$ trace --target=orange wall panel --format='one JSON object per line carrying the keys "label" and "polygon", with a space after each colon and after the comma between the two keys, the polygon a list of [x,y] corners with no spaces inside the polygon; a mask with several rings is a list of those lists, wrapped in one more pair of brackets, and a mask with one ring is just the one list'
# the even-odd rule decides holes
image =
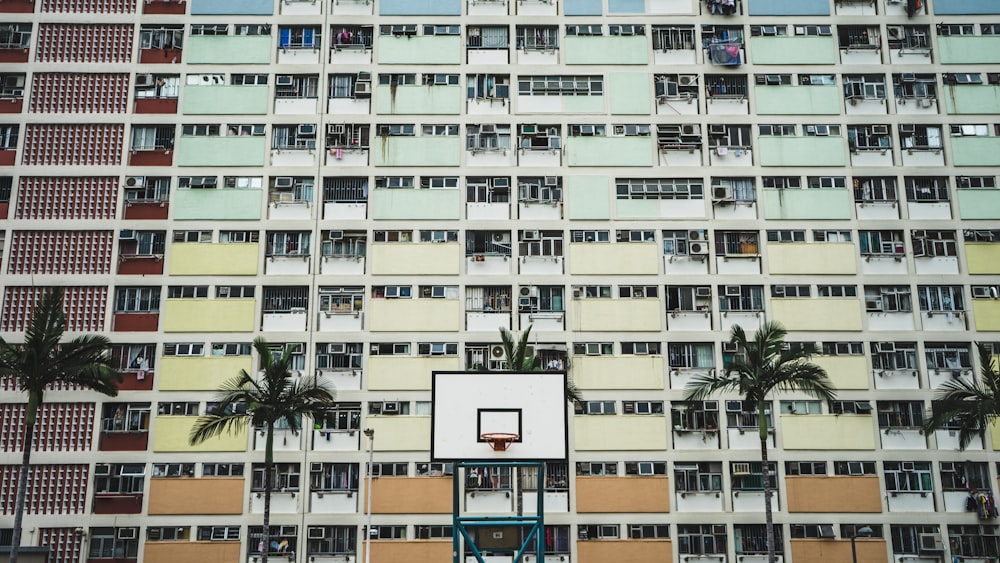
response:
{"label": "orange wall panel", "polygon": [[786,476],[785,480],[788,502],[788,511],[794,513],[882,513],[882,505],[879,481],[878,476]]}
{"label": "orange wall panel", "polygon": [[[177,514],[242,514],[244,502],[244,478],[220,478],[212,477],[210,478],[151,478],[149,485],[149,503],[148,514],[154,515]],[[210,498],[211,502],[204,501]]]}
{"label": "orange wall panel", "polygon": [[577,541],[577,550],[579,563],[603,563],[611,561],[618,563],[672,563],[672,548],[670,540],[662,539],[645,539],[643,540],[603,540]]}
{"label": "orange wall panel", "polygon": [[[807,539],[791,539],[791,559],[796,563],[827,563],[835,561],[852,561],[851,542],[847,540]],[[858,563],[888,563],[886,542],[881,539],[858,539],[856,543]]]}
{"label": "orange wall panel", "polygon": [[215,541],[201,542],[177,541],[147,542],[145,545],[143,561],[147,563],[175,563],[186,561],[204,563],[230,563],[240,560],[240,541],[230,542]]}
{"label": "orange wall panel", "polygon": [[577,476],[576,481],[577,513],[641,513],[670,512],[669,488],[669,480],[666,476],[618,477],[595,477]]}
{"label": "orange wall panel", "polygon": [[[396,563],[400,562],[413,563],[440,563],[452,560],[452,545],[450,540],[389,541],[376,541],[371,542],[372,555],[371,563]],[[359,558],[364,556],[364,545],[358,545]]]}
{"label": "orange wall panel", "polygon": [[[380,477],[373,480],[372,495],[372,512],[378,514],[450,514],[452,510],[452,479],[439,477]],[[364,508],[367,510],[367,500]]]}

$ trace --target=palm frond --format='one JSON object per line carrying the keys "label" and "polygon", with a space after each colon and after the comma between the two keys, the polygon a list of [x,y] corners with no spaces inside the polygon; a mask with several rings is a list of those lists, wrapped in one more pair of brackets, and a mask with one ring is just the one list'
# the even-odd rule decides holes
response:
{"label": "palm frond", "polygon": [[964,450],[976,437],[983,439],[990,424],[1000,416],[1000,395],[997,391],[1000,386],[1000,376],[995,366],[992,349],[983,343],[976,343],[981,367],[979,381],[960,379],[949,380],[940,386],[933,400],[923,425],[925,435],[944,428],[958,428],[959,448]]}

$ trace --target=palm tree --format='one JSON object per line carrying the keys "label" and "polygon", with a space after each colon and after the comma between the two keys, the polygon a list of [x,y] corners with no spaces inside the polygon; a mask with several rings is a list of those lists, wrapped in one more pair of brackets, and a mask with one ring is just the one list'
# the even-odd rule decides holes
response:
{"label": "palm tree", "polygon": [[[541,358],[532,352],[528,354],[530,350],[529,341],[531,330],[533,325],[529,325],[519,337],[513,332],[503,327],[500,328],[501,341],[508,370],[521,372],[542,371]],[[567,374],[566,390],[567,400],[574,404],[582,403],[582,395],[570,376]]]}
{"label": "palm tree", "polygon": [[261,561],[267,563],[270,540],[269,526],[272,483],[274,428],[280,421],[291,431],[299,431],[302,415],[314,417],[322,414],[322,410],[334,400],[334,391],[312,378],[301,379],[293,377],[291,370],[291,347],[286,347],[280,356],[273,355],[267,341],[259,336],[252,342],[260,360],[260,380],[256,379],[243,369],[237,376],[223,383],[220,389],[216,409],[198,418],[190,434],[190,444],[196,445],[212,438],[245,430],[249,424],[266,429],[265,457],[264,506]]}
{"label": "palm tree", "polygon": [[756,405],[759,427],[765,506],[765,517],[769,563],[775,563],[775,539],[771,505],[770,501],[773,494],[769,473],[767,442],[768,435],[767,420],[767,398],[773,392],[784,392],[799,391],[816,398],[831,401],[835,399],[835,390],[824,369],[808,361],[815,350],[811,345],[788,349],[783,345],[787,332],[780,323],[771,321],[763,324],[754,334],[752,339],[748,339],[742,327],[737,325],[732,329],[730,342],[735,343],[743,353],[727,363],[723,372],[695,377],[687,387],[686,401],[701,401],[718,392],[738,393],[749,404]]}
{"label": "palm tree", "polygon": [[950,380],[941,385],[932,403],[932,408],[923,426],[925,434],[953,425],[958,425],[960,450],[964,450],[976,436],[984,440],[986,430],[994,420],[1000,417],[1000,372],[994,360],[992,348],[985,344],[976,342],[980,363],[980,381],[960,379]]}
{"label": "palm tree", "polygon": [[117,385],[122,378],[113,365],[109,352],[110,342],[106,337],[95,335],[82,335],[68,342],[61,342],[66,329],[66,317],[63,308],[63,289],[54,287],[45,292],[36,303],[26,330],[24,344],[9,344],[0,337],[0,377],[15,379],[20,390],[28,395],[24,424],[23,456],[16,498],[14,530],[10,561],[16,563],[20,546],[34,431],[46,389],[55,384],[68,384],[96,391],[112,397],[117,395]]}

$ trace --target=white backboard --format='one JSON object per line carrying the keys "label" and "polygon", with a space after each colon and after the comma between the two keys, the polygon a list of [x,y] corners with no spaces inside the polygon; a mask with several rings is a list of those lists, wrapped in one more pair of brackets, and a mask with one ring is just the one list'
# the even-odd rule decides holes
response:
{"label": "white backboard", "polygon": [[[431,461],[546,460],[566,460],[568,456],[568,405],[566,395],[566,376],[564,372],[547,371],[543,372],[432,372],[432,406]],[[516,434],[520,437],[510,444],[506,451],[495,451],[480,435],[491,432]]]}

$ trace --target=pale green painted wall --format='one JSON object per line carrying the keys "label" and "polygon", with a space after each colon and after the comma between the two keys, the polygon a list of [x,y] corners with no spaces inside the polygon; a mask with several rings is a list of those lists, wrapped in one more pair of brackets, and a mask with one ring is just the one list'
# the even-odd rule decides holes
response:
{"label": "pale green painted wall", "polygon": [[850,190],[842,189],[764,189],[763,194],[764,215],[766,219],[818,219],[849,220],[852,216],[853,197]]}
{"label": "pale green painted wall", "polygon": [[619,72],[610,74],[609,80],[610,110],[613,115],[648,115],[652,114],[651,103],[652,97],[650,92],[649,75],[645,73],[637,73]]}
{"label": "pale green painted wall", "polygon": [[377,40],[378,51],[377,62],[383,64],[462,64],[462,36],[380,36]]}
{"label": "pale green painted wall", "polygon": [[662,217],[662,212],[660,206],[660,200],[649,200],[619,199],[615,198],[614,204],[617,218],[622,219],[656,219]]}
{"label": "pale green painted wall", "polygon": [[176,160],[177,166],[264,166],[267,149],[266,138],[262,136],[187,137],[183,136],[177,139]]}
{"label": "pale green painted wall", "polygon": [[462,190],[456,189],[375,189],[370,192],[369,201],[373,219],[444,220],[456,220],[460,218],[461,200]]}
{"label": "pale green painted wall", "polygon": [[570,65],[586,64],[603,65],[618,65],[629,64],[644,65],[648,63],[647,37],[643,36],[569,36],[564,39],[563,49],[565,64]]}
{"label": "pale green painted wall", "polygon": [[566,142],[566,149],[569,166],[612,166],[635,167],[653,167],[654,142],[652,136],[633,136],[631,137],[570,137]]}
{"label": "pale green painted wall", "polygon": [[943,99],[945,103],[945,109],[948,114],[1000,114],[1000,85],[965,85],[949,86],[944,87]]}
{"label": "pale green painted wall", "polygon": [[952,149],[952,161],[954,166],[1000,166],[1000,137],[992,137],[956,136],[950,138]]}
{"label": "pale green painted wall", "polygon": [[439,136],[397,137],[377,137],[372,141],[371,148],[376,166],[458,166],[463,145],[463,138],[458,136],[447,137]]}
{"label": "pale green painted wall", "polygon": [[825,86],[768,86],[755,85],[754,90],[756,113],[762,115],[839,115],[841,111],[841,102],[842,98],[841,89],[835,85]]}
{"label": "pale green painted wall", "polygon": [[272,57],[272,36],[194,36],[186,38],[186,43],[184,47],[186,62],[190,64],[270,64]]}
{"label": "pale green painted wall", "polygon": [[937,51],[940,56],[940,62],[944,64],[967,64],[1000,63],[1000,36],[938,36],[937,41],[938,46]]}
{"label": "pale green painted wall", "polygon": [[262,190],[213,189],[177,189],[171,207],[174,219],[180,220],[261,220],[263,195]]}
{"label": "pale green painted wall", "polygon": [[750,58],[754,64],[790,65],[795,64],[835,64],[837,60],[837,46],[834,37],[818,36],[787,36],[783,37],[750,37]]}
{"label": "pale green painted wall", "polygon": [[608,176],[565,176],[566,200],[568,211],[568,218],[572,220],[610,219],[610,185]]}
{"label": "pale green painted wall", "polygon": [[759,165],[764,166],[846,166],[846,139],[839,137],[805,137],[763,136],[759,139]]}
{"label": "pale green painted wall", "polygon": [[390,86],[377,86],[375,94],[377,114],[390,114],[457,115],[461,112],[462,86],[439,86],[403,85],[394,87]]}
{"label": "pale green painted wall", "polygon": [[564,96],[564,111],[568,113],[605,113],[605,96]]}
{"label": "pale green painted wall", "polygon": [[992,189],[959,189],[957,191],[960,219],[1000,219],[1000,190]]}
{"label": "pale green painted wall", "polygon": [[185,86],[182,97],[182,113],[190,115],[202,115],[217,114],[230,115],[234,114],[247,115],[263,115],[268,113],[269,101],[269,86],[243,86],[221,85],[219,86]]}

